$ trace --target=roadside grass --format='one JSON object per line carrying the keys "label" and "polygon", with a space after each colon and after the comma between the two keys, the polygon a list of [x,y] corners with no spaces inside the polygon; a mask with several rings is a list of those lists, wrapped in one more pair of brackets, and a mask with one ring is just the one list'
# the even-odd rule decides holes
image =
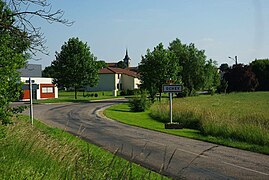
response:
{"label": "roadside grass", "polygon": [[155,103],[150,110],[141,113],[131,112],[128,103],[113,106],[105,110],[104,113],[107,117],[124,123],[170,134],[187,137],[215,143],[228,146],[266,154],[269,154],[269,119],[268,121],[269,113],[268,109],[269,105],[269,92],[257,92],[253,93],[234,93],[225,95],[205,96],[201,96],[177,99],[173,99],[173,121],[182,123],[187,128],[174,130],[164,128],[164,122],[169,122],[169,105],[166,98],[162,103]]}
{"label": "roadside grass", "polygon": [[52,103],[69,102],[88,102],[94,100],[110,99],[115,98],[120,98],[120,96],[115,97],[114,95],[113,97],[112,91],[93,92],[77,92],[77,99],[75,99],[75,93],[72,91],[59,91],[58,98],[47,99],[43,100],[35,100],[34,103]]}
{"label": "roadside grass", "polygon": [[167,178],[156,173],[148,170],[138,165],[123,159],[96,146],[88,143],[75,136],[69,134],[60,129],[48,127],[37,120],[33,128],[28,121],[28,116],[20,116],[13,120],[14,124],[6,126],[0,126],[0,148],[1,152],[0,157],[0,179],[167,179]]}

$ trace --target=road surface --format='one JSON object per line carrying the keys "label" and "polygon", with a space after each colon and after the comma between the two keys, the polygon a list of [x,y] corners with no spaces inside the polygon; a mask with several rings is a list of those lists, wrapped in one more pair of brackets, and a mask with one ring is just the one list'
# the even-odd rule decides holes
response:
{"label": "road surface", "polygon": [[87,103],[53,104],[44,104],[34,105],[34,116],[47,124],[64,129],[73,134],[77,135],[90,142],[112,152],[118,152],[118,155],[135,162],[155,171],[174,178],[201,179],[269,179],[269,156],[237,149],[222,146],[214,144],[161,133],[127,125],[97,115],[98,110],[119,102],[121,100],[108,100],[99,102]]}

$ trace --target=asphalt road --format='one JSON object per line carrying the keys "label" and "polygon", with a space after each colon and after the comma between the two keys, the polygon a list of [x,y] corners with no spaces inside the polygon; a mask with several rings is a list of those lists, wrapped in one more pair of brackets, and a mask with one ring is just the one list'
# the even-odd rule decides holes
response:
{"label": "asphalt road", "polygon": [[112,152],[117,152],[117,154],[127,159],[135,162],[153,170],[174,178],[201,179],[269,179],[269,156],[222,146],[214,144],[166,134],[127,125],[105,118],[101,115],[97,115],[98,110],[118,102],[120,100],[112,100],[106,101],[90,103],[50,104],[46,104],[34,105],[34,116],[47,124],[64,129],[71,133],[79,136],[88,141]]}

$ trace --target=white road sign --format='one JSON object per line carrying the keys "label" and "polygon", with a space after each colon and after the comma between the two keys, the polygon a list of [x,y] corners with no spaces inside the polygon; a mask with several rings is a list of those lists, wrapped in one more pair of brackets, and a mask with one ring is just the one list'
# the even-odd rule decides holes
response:
{"label": "white road sign", "polygon": [[178,85],[174,84],[176,85],[163,85],[163,92],[182,92],[182,85]]}

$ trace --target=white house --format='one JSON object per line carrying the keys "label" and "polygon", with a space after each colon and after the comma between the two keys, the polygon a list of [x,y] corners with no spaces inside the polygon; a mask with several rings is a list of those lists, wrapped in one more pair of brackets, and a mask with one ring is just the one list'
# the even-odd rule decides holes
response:
{"label": "white house", "polygon": [[108,68],[104,68],[100,69],[99,74],[99,81],[97,86],[95,87],[88,87],[87,90],[90,91],[113,91],[113,95],[117,96],[117,91],[120,90],[131,90],[138,89],[140,84],[140,79],[139,81],[137,72],[131,71],[127,69],[118,68],[112,67],[106,67]]}
{"label": "white house", "polygon": [[[43,99],[54,98],[58,98],[58,89],[52,82],[52,78],[32,77],[34,78],[31,78],[33,86],[33,99],[38,99],[36,100]],[[29,77],[21,77],[21,82],[23,82],[24,83],[23,88],[23,94],[22,94],[20,99],[24,101],[26,101],[30,99],[29,82]]]}

